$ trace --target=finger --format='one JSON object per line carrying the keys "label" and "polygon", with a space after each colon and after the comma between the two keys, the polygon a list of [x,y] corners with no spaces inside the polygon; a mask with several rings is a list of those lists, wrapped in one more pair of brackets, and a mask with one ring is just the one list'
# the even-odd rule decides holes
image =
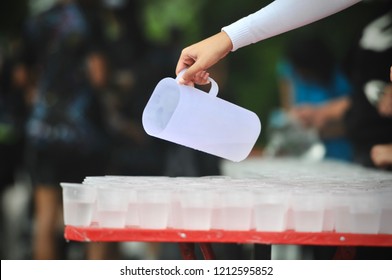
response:
{"label": "finger", "polygon": [[181,55],[177,64],[176,69],[176,75],[178,75],[183,69],[188,68],[195,63],[195,59],[186,54],[181,54]]}
{"label": "finger", "polygon": [[181,78],[182,78],[180,82],[187,83],[195,80],[197,73],[204,70],[199,61],[197,61],[191,65],[184,73]]}
{"label": "finger", "polygon": [[209,83],[210,82],[209,79],[209,73],[205,71],[200,71],[202,72],[197,73],[194,80],[195,82],[196,83],[200,85],[204,85]]}
{"label": "finger", "polygon": [[392,67],[391,65],[390,72],[390,80],[392,83]]}
{"label": "finger", "polygon": [[386,163],[385,160],[382,146],[376,145],[371,150],[371,158],[374,164],[379,167],[382,167],[387,164]]}
{"label": "finger", "polygon": [[380,107],[380,114],[385,117],[390,117],[388,118],[392,117],[392,106],[388,104],[387,104],[384,106]]}
{"label": "finger", "polygon": [[209,80],[209,73],[205,71],[203,75],[203,79],[204,79],[206,83],[207,83],[211,82]]}

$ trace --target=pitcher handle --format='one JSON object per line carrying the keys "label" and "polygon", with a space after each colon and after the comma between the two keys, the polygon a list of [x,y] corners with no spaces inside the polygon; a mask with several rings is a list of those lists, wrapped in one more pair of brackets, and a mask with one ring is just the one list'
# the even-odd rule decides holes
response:
{"label": "pitcher handle", "polygon": [[[209,94],[215,97],[217,96],[219,89],[218,85],[217,84],[213,79],[209,77],[208,80],[210,81],[211,85],[211,87],[208,93]],[[186,67],[185,69],[181,70],[177,76],[176,79],[177,82],[179,78],[180,78],[187,69]]]}

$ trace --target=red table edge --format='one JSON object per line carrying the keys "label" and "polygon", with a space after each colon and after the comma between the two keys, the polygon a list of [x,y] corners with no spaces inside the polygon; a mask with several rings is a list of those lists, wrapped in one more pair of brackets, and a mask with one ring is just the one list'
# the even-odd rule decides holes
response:
{"label": "red table edge", "polygon": [[183,242],[230,243],[272,244],[301,245],[341,246],[375,246],[392,247],[392,234],[360,234],[348,233],[326,232],[296,232],[291,230],[283,232],[259,232],[254,230],[246,231],[232,231],[216,230],[200,231],[173,229],[154,230],[131,228],[118,229],[106,228],[84,227],[66,226],[64,233],[65,239],[70,241],[91,242]]}

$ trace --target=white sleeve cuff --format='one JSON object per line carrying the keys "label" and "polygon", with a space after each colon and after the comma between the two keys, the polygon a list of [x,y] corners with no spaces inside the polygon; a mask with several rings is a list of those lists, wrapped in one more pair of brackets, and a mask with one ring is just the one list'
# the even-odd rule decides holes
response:
{"label": "white sleeve cuff", "polygon": [[232,24],[222,28],[222,32],[223,31],[228,35],[232,42],[233,47],[232,51],[235,51],[240,48],[256,42],[256,40],[252,34],[251,33],[251,29],[249,25],[248,17],[245,17]]}

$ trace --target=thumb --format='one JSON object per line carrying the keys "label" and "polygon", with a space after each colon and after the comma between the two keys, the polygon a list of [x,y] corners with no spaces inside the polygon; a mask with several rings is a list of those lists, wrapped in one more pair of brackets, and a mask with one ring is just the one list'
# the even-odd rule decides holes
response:
{"label": "thumb", "polygon": [[194,78],[198,72],[202,71],[203,70],[199,63],[197,61],[187,69],[179,79],[179,83],[182,84],[193,84],[194,80]]}

